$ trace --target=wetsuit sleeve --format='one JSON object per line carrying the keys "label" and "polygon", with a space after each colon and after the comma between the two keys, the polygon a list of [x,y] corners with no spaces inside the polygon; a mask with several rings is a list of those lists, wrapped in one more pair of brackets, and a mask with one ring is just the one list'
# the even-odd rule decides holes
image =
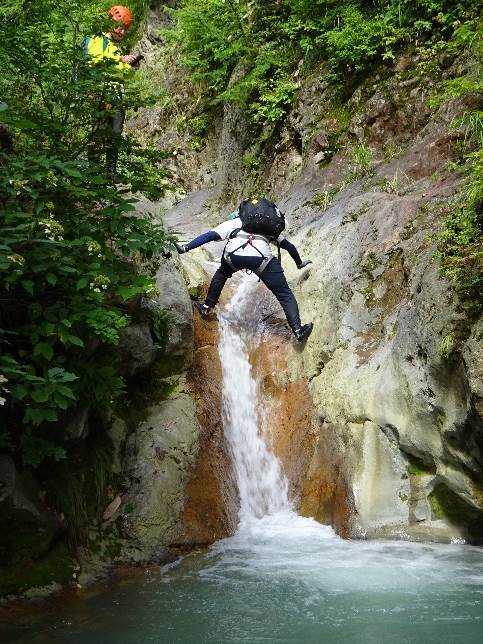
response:
{"label": "wetsuit sleeve", "polygon": [[286,239],[282,239],[279,243],[280,248],[286,250],[294,261],[297,266],[302,265],[302,260],[295,246],[290,242]]}
{"label": "wetsuit sleeve", "polygon": [[185,245],[186,251],[190,251],[200,246],[212,241],[220,241],[222,238],[215,230],[210,230],[198,236],[187,244]]}

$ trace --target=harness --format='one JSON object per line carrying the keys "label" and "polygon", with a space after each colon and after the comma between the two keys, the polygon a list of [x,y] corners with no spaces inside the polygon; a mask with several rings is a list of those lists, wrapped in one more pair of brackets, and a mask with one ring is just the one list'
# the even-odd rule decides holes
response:
{"label": "harness", "polygon": [[[233,271],[237,270],[232,261],[231,256],[240,250],[244,249],[249,245],[263,258],[259,267],[253,271],[259,278],[272,258],[271,256],[267,257],[253,244],[253,241],[258,239],[264,241],[269,241],[266,236],[249,233],[245,233],[249,235],[246,241],[238,247],[226,254],[226,244],[223,251],[222,257]],[[232,231],[229,236],[229,240],[235,239],[242,229],[243,228],[237,228]],[[280,248],[277,241],[278,255],[280,260]],[[251,273],[250,269],[246,269],[246,273]]]}

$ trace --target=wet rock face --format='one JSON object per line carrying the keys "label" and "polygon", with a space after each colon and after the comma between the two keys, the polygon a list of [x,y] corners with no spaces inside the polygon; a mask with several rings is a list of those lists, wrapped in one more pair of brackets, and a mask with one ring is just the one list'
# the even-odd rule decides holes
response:
{"label": "wet rock face", "polygon": [[302,495],[302,488],[305,480],[317,437],[313,422],[313,407],[307,380],[303,377],[293,381],[287,378],[287,360],[286,351],[287,339],[277,334],[264,334],[262,342],[252,350],[250,357],[255,378],[258,382],[260,390],[260,400],[264,402],[261,411],[261,424],[264,428],[271,448],[280,460],[290,485],[290,498],[294,505],[299,507]]}
{"label": "wet rock face", "polygon": [[[310,169],[287,191],[285,204],[291,204],[300,229],[293,239],[304,258],[312,258],[313,266],[301,275],[287,262],[288,274],[305,318],[315,320],[315,329],[302,355],[288,347],[286,351],[291,383],[304,377],[309,381],[315,416],[322,419],[317,449],[331,454],[329,466],[334,468],[332,487],[340,487],[341,477],[348,491],[347,504],[354,516],[352,530],[359,535],[408,535],[415,538],[451,539],[456,538],[481,539],[470,525],[476,525],[483,509],[481,493],[481,389],[481,358],[475,344],[478,331],[470,328],[459,352],[447,359],[442,350],[444,340],[462,321],[462,314],[448,285],[439,277],[431,240],[440,225],[437,206],[459,190],[458,179],[447,173],[437,177],[427,175],[443,167],[448,153],[446,142],[449,114],[441,114],[437,123],[427,125],[419,138],[397,162],[380,163],[373,175],[342,188],[320,215],[315,204],[309,201],[321,179]],[[438,486],[441,492],[455,495],[463,505],[458,516],[436,511],[430,497]],[[419,480],[410,475],[411,457],[434,474]],[[318,516],[314,504],[314,472],[311,468],[307,503]],[[426,166],[422,152],[429,149]],[[321,430],[331,426],[328,436]]]}
{"label": "wet rock face", "polygon": [[195,348],[193,364],[187,375],[191,394],[196,402],[197,418],[200,428],[197,457],[190,471],[190,476],[186,489],[186,501],[183,512],[183,534],[180,542],[187,545],[204,545],[232,534],[236,528],[239,503],[237,488],[227,445],[223,430],[221,414],[221,391],[222,377],[218,349],[218,338],[216,321],[206,322],[195,316]]}
{"label": "wet rock face", "polygon": [[[287,274],[301,306],[302,319],[315,321],[315,330],[301,353],[280,329],[283,317],[272,297],[262,294],[261,318],[278,316],[252,360],[270,411],[269,427],[275,449],[291,482],[292,496],[303,512],[335,525],[340,534],[441,540],[464,539],[474,542],[482,541],[482,401],[481,326],[467,322],[449,285],[441,279],[434,256],[434,236],[441,227],[443,205],[461,190],[461,179],[447,170],[455,137],[450,125],[464,107],[453,100],[430,118],[421,87],[392,81],[389,88],[353,95],[356,112],[349,125],[349,133],[371,147],[372,160],[364,167],[356,167],[343,149],[331,151],[332,116],[322,114],[317,96],[309,86],[301,90],[301,105],[290,115],[264,183],[289,217],[289,231],[303,258],[312,260],[314,265],[300,274],[286,257]],[[460,327],[466,328],[457,351],[448,357],[443,350],[446,340]],[[288,129],[297,129],[302,143],[302,157]]]}
{"label": "wet rock face", "polygon": [[[122,500],[115,517],[124,541],[120,560],[138,563],[163,560],[175,549],[209,544],[234,532],[238,505],[237,493],[226,448],[221,419],[221,370],[218,354],[216,320],[208,324],[197,317],[193,320],[193,311],[186,284],[178,268],[170,262],[159,271],[157,281],[159,292],[156,305],[170,312],[167,347],[158,356],[161,372],[169,371],[164,394],[143,411],[143,420],[132,428],[126,444],[126,454],[122,469],[125,485]],[[183,270],[193,283],[201,278],[201,268],[198,262],[192,268],[188,257]]]}
{"label": "wet rock face", "polygon": [[121,522],[123,536],[128,539],[126,554],[132,560],[146,562],[163,555],[167,546],[179,539],[179,518],[184,506],[188,471],[196,456],[199,427],[197,422],[195,404],[181,382],[168,399],[149,409],[147,418],[128,439],[124,473],[131,482],[129,489],[123,500],[124,504]]}
{"label": "wet rock face", "polygon": [[[402,536],[425,539],[481,539],[482,483],[482,399],[481,326],[469,327],[448,285],[440,278],[433,254],[434,234],[440,229],[442,208],[461,189],[461,178],[447,169],[458,134],[451,125],[464,106],[450,100],[432,115],[426,102],[432,79],[419,80],[410,54],[397,60],[392,73],[367,79],[344,105],[335,107],[328,98],[328,86],[319,70],[301,81],[298,103],[286,118],[256,180],[287,214],[290,235],[312,267],[300,273],[286,260],[287,275],[300,303],[303,322],[313,318],[316,327],[303,352],[294,347],[274,299],[264,294],[259,318],[275,313],[261,347],[251,358],[269,409],[268,431],[290,481],[292,497],[303,513],[332,524],[344,536]],[[206,149],[195,155],[169,124],[169,114],[159,114],[161,121],[140,113],[148,131],[168,122],[165,139],[180,149],[175,165],[191,195],[174,210],[179,219],[186,208],[190,221],[201,221],[215,196],[229,213],[235,195],[241,195],[252,180],[240,165],[247,146],[245,120],[235,107],[227,107],[222,122],[208,138]],[[215,373],[211,339],[195,358],[204,380]],[[457,351],[447,358],[442,348],[457,327],[467,326]],[[217,418],[199,387],[202,415]],[[451,69],[444,67],[442,78],[451,78]],[[213,402],[218,395],[205,386]],[[356,148],[366,159],[351,156]]]}

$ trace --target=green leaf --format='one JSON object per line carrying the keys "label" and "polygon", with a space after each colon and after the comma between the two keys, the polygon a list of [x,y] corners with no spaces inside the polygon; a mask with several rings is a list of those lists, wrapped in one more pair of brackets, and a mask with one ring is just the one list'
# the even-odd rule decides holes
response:
{"label": "green leaf", "polygon": [[33,295],[34,291],[34,282],[30,280],[22,280],[21,283],[25,290],[31,295]]}
{"label": "green leaf", "polygon": [[38,425],[46,421],[53,422],[58,420],[58,415],[54,410],[50,409],[44,409],[40,408],[30,407],[29,409],[28,407],[24,416],[24,422],[33,424]]}
{"label": "green leaf", "polygon": [[67,335],[67,339],[69,343],[76,346],[83,347],[85,346],[83,340],[77,336],[71,335]]}
{"label": "green leaf", "polygon": [[50,380],[54,382],[71,382],[79,378],[78,376],[63,369],[59,367],[55,367],[48,370],[48,375]]}
{"label": "green leaf", "polygon": [[75,178],[82,178],[82,175],[77,168],[70,163],[64,163],[56,159],[53,163],[54,166],[69,176]]}
{"label": "green leaf", "polygon": [[63,396],[72,400],[76,400],[76,397],[70,388],[64,385],[58,385],[57,388],[57,392],[58,392],[63,395]]}
{"label": "green leaf", "polygon": [[19,384],[12,389],[12,393],[13,397],[19,400],[23,400],[28,394],[28,388],[21,384]]}
{"label": "green leaf", "polygon": [[84,288],[88,285],[89,281],[89,279],[85,277],[83,277],[79,279],[76,284],[76,289],[79,290],[83,289]]}
{"label": "green leaf", "polygon": [[33,353],[34,357],[42,357],[49,361],[50,361],[53,355],[53,349],[51,345],[45,342],[40,342],[35,345]]}
{"label": "green leaf", "polygon": [[56,394],[55,393],[53,399],[57,407],[58,407],[63,410],[65,410],[68,408],[69,404],[63,397]]}
{"label": "green leaf", "polygon": [[46,278],[48,283],[52,285],[55,285],[57,282],[58,280],[55,274],[49,273]]}
{"label": "green leaf", "polygon": [[40,403],[46,402],[49,398],[49,393],[47,389],[45,388],[36,388],[32,393],[32,398],[35,402]]}

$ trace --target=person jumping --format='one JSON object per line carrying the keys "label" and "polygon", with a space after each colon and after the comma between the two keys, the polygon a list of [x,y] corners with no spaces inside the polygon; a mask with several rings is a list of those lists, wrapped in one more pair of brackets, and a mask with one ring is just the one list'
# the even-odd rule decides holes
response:
{"label": "person jumping", "polygon": [[208,242],[226,240],[220,265],[213,277],[204,303],[195,302],[196,307],[204,318],[208,317],[217,303],[227,279],[231,278],[234,272],[245,269],[254,272],[276,297],[283,309],[289,325],[298,341],[302,342],[308,338],[313,328],[313,323],[301,325],[298,303],[286,280],[280,260],[280,251],[277,258],[272,253],[270,244],[275,244],[288,252],[300,270],[312,262],[303,261],[294,245],[281,235],[285,227],[285,218],[275,204],[265,198],[242,201],[234,216],[213,229],[206,232],[184,245],[176,244],[177,249],[180,254],[188,252]]}

